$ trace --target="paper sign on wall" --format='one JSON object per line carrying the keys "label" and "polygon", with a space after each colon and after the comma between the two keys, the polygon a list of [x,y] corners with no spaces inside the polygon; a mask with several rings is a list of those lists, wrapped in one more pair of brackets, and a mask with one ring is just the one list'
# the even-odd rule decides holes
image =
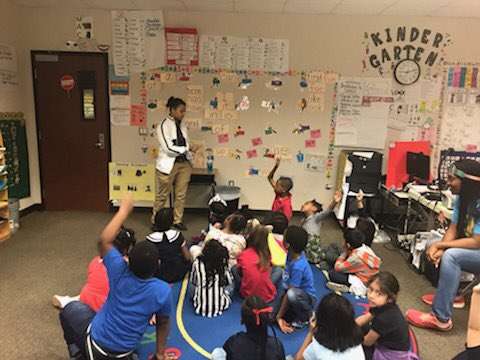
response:
{"label": "paper sign on wall", "polygon": [[321,130],[319,129],[314,129],[310,130],[310,137],[313,139],[317,139],[321,137]]}
{"label": "paper sign on wall", "polygon": [[239,82],[238,81],[238,77],[236,73],[226,72],[221,72],[219,76],[220,80],[224,82],[235,83]]}
{"label": "paper sign on wall", "polygon": [[305,147],[307,148],[311,148],[316,147],[316,140],[310,139],[306,139],[305,142]]}
{"label": "paper sign on wall", "polygon": [[192,112],[202,112],[204,109],[204,89],[202,85],[188,85],[187,88],[187,111]]}
{"label": "paper sign on wall", "polygon": [[212,125],[212,134],[225,134],[229,133],[229,126],[228,124],[224,124],[218,123]]}
{"label": "paper sign on wall", "polygon": [[164,83],[170,83],[177,82],[177,74],[174,72],[162,72],[160,75],[161,82]]}
{"label": "paper sign on wall", "polygon": [[143,104],[133,104],[131,105],[130,114],[130,125],[133,126],[146,126],[146,106]]}
{"label": "paper sign on wall", "polygon": [[246,154],[248,159],[257,157],[258,156],[257,153],[256,149],[251,149],[253,150],[247,150]]}
{"label": "paper sign on wall", "polygon": [[219,134],[218,137],[218,142],[221,143],[227,143],[229,140],[228,134]]}
{"label": "paper sign on wall", "polygon": [[76,34],[77,38],[82,39],[93,39],[94,35],[93,34],[93,21],[94,23],[93,17],[89,16],[88,17],[82,16],[78,16],[80,17],[76,17]]}
{"label": "paper sign on wall", "polygon": [[186,127],[190,129],[195,127],[200,128],[202,125],[202,119],[200,118],[185,118],[185,119],[181,121],[184,123]]}
{"label": "paper sign on wall", "polygon": [[221,147],[217,147],[215,148],[214,149],[214,156],[217,157],[228,157],[229,155],[230,150],[229,148]]}
{"label": "paper sign on wall", "polygon": [[326,156],[324,155],[310,154],[306,153],[308,154],[304,154],[304,168],[306,171],[323,172],[325,171],[326,160]]}
{"label": "paper sign on wall", "polygon": [[258,146],[263,144],[263,141],[261,137],[255,137],[254,139],[253,137],[251,141],[253,146]]}
{"label": "paper sign on wall", "polygon": [[126,193],[129,191],[135,200],[144,201],[153,201],[155,196],[155,164],[139,164],[117,163],[111,162],[109,165],[109,200],[121,200]]}

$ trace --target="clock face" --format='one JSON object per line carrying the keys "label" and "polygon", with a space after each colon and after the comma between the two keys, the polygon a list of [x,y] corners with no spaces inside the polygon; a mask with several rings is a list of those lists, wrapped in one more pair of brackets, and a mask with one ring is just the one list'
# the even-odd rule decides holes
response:
{"label": "clock face", "polygon": [[419,79],[420,75],[420,66],[415,60],[406,59],[399,62],[396,66],[394,71],[394,75],[397,82],[403,85],[409,85],[415,83]]}

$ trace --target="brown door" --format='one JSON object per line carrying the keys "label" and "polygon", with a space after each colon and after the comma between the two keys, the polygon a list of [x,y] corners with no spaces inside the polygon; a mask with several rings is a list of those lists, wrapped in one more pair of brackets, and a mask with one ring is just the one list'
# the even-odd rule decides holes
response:
{"label": "brown door", "polygon": [[86,210],[109,211],[108,194],[108,163],[110,159],[110,146],[108,88],[108,63],[107,54],[99,53],[50,52],[32,51],[32,58],[39,153],[43,205],[46,210]]}

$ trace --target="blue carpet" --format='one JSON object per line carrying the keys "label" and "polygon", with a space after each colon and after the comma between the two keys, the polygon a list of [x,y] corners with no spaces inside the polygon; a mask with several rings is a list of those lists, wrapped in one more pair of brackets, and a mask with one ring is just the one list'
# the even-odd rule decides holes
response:
{"label": "blue carpet", "polygon": [[[186,332],[197,345],[204,350],[205,356],[217,347],[221,347],[229,337],[237,332],[244,330],[244,328],[240,323],[240,310],[243,299],[237,296],[228,310],[220,316],[215,318],[207,318],[196,315],[191,302],[188,298],[185,299],[181,315]],[[207,358],[195,349],[186,341],[181,333],[175,315],[171,320],[171,329],[168,341],[168,347],[176,348],[181,351],[181,359],[188,360],[201,360]],[[285,348],[286,354],[290,354],[295,355],[302,343],[307,333],[307,329],[295,332],[287,335],[282,333],[278,327],[275,327],[276,334],[283,344]],[[146,360],[155,350],[155,327],[150,326],[143,338],[142,343],[138,350],[141,360]],[[316,268],[312,266],[316,287],[316,296],[318,300],[330,292],[325,286],[326,279],[322,272]],[[366,298],[357,298],[351,294],[342,293],[353,305],[357,316],[365,312],[367,303]],[[172,291],[175,304],[177,305],[183,283],[177,283],[172,286]],[[177,312],[180,304],[178,304],[175,312]]]}

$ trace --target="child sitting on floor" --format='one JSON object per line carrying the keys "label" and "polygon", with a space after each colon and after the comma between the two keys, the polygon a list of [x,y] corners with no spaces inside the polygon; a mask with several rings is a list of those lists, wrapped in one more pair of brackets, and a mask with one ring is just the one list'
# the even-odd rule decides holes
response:
{"label": "child sitting on floor", "polygon": [[209,240],[205,245],[202,252],[193,263],[190,275],[189,293],[192,299],[195,312],[200,315],[208,317],[214,317],[221,314],[230,306],[232,301],[231,297],[234,291],[233,277],[228,265],[229,258],[228,251],[218,240]]}
{"label": "child sitting on floor", "polygon": [[[88,305],[96,312],[98,312],[107,298],[109,291],[109,287],[107,271],[103,263],[103,256],[97,256],[88,264],[88,271],[87,282],[83,287],[79,295],[73,297],[67,296],[54,295],[52,299],[52,305],[58,309],[62,309],[70,302],[78,300]],[[127,257],[130,249],[135,245],[136,241],[133,230],[122,226],[115,238],[113,245],[125,259]],[[100,241],[97,245],[100,252]]]}
{"label": "child sitting on floor", "polygon": [[362,346],[363,340],[363,334],[362,329],[355,323],[355,313],[352,304],[345,298],[334,293],[330,293],[323,298],[317,308],[315,318],[312,318],[309,332],[297,354],[295,360],[319,360],[323,359],[334,360],[366,360]]}
{"label": "child sitting on floor", "polygon": [[294,328],[302,328],[307,326],[315,303],[315,291],[313,274],[304,252],[308,239],[308,235],[304,229],[298,226],[290,226],[285,230],[284,241],[284,247],[288,250],[287,261],[284,271],[283,280],[284,293],[282,294],[280,307],[277,313],[277,321],[281,330],[285,333],[290,333],[294,331]]}
{"label": "child sitting on floor", "polygon": [[270,316],[273,312],[273,308],[268,306],[266,302],[257,296],[251,295],[243,302],[241,310],[241,322],[246,328],[246,332],[240,332],[230,337],[225,343],[222,348],[216,348],[212,353],[212,360],[285,360],[285,353],[283,345],[279,339],[275,336],[275,331],[273,337],[268,335],[268,326],[271,322]]}
{"label": "child sitting on floor", "polygon": [[420,359],[410,351],[410,339],[408,325],[406,320],[396,303],[397,296],[399,291],[399,285],[398,281],[394,275],[388,272],[380,272],[372,277],[369,283],[368,294],[368,299],[370,306],[370,310],[365,314],[358,317],[356,321],[359,326],[364,327],[371,324],[369,331],[366,334],[363,342],[367,360],[371,359],[380,360],[416,360]]}
{"label": "child sitting on floor", "polygon": [[154,232],[147,236],[146,240],[151,242],[157,247],[160,262],[155,276],[160,279],[169,283],[173,283],[182,280],[190,268],[190,255],[184,238],[182,234],[179,230],[171,229],[174,219],[173,208],[161,208],[155,215],[153,228]]}
{"label": "child sitting on floor", "polygon": [[326,210],[323,210],[323,206],[314,199],[303,204],[301,210],[305,216],[302,220],[302,227],[305,229],[309,236],[309,240],[305,251],[307,259],[310,263],[317,264],[324,259],[324,252],[320,237],[322,221],[331,214],[336,205],[342,200],[342,192],[340,191],[335,192],[333,200]]}
{"label": "child sitting on floor", "polygon": [[237,266],[232,269],[236,284],[236,287],[240,289],[240,294],[245,298],[251,295],[258,296],[268,303],[273,301],[277,292],[276,286],[282,277],[282,268],[271,265],[271,256],[268,244],[268,229],[262,225],[258,225],[253,230],[247,241],[247,249],[240,254],[237,259]]}
{"label": "child sitting on floor", "polygon": [[272,207],[272,211],[277,212],[282,212],[286,216],[288,220],[292,217],[293,213],[292,208],[292,196],[290,192],[293,186],[292,178],[286,177],[281,177],[275,181],[274,179],[274,175],[280,164],[281,160],[277,157],[275,160],[275,165],[269,174],[268,179],[275,192],[275,198]]}
{"label": "child sitting on floor", "polygon": [[288,219],[283,213],[279,212],[268,212],[263,219],[262,224],[266,226],[270,231],[268,239],[268,244],[272,257],[272,265],[277,266],[284,267],[286,262],[287,255],[287,251],[283,245],[284,233],[288,225]]}
{"label": "child sitting on floor", "polygon": [[[222,229],[211,228],[205,239],[205,243],[213,239],[217,240],[221,244],[227,248],[230,257],[229,264],[230,268],[236,264],[236,258],[246,247],[246,241],[242,233],[245,229],[246,223],[244,216],[238,213],[235,213],[228,216],[224,221]],[[199,256],[205,244],[200,243],[199,245],[190,247],[190,252],[193,259]]]}
{"label": "child sitting on floor", "polygon": [[344,292],[351,291],[357,295],[366,295],[366,289],[365,285],[372,276],[378,273],[381,264],[381,260],[365,242],[365,237],[359,230],[346,229],[344,232],[344,250],[336,262],[333,270],[329,270],[328,274],[330,281],[326,284],[331,290]]}

